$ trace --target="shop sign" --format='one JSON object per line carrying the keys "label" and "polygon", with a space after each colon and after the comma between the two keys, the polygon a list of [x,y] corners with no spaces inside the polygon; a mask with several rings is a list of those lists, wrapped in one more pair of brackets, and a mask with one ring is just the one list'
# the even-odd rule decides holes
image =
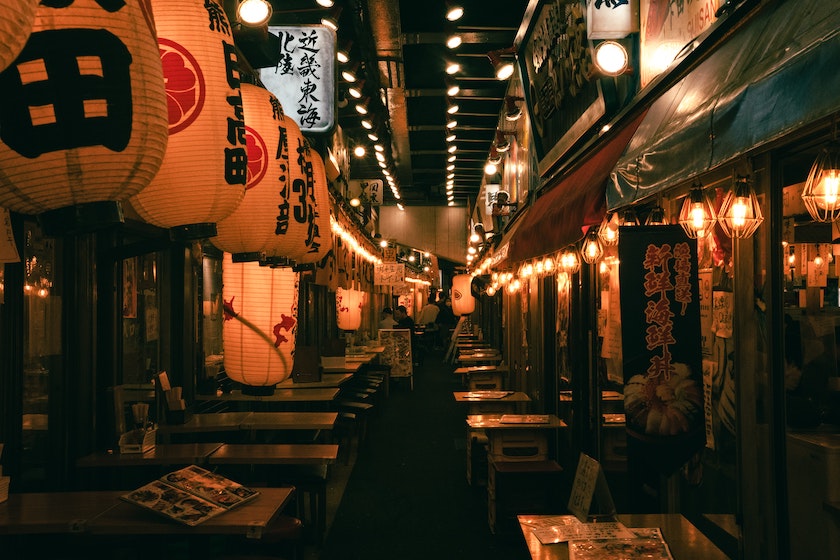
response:
{"label": "shop sign", "polygon": [[587,35],[583,4],[576,2],[551,2],[543,1],[530,19],[518,57],[527,107],[534,134],[534,141],[540,175],[544,175],[605,113],[605,103],[597,80],[591,78],[594,70]]}
{"label": "shop sign", "polygon": [[637,294],[637,297],[621,297],[622,352],[624,359],[624,403],[628,441],[628,460],[637,462],[664,475],[670,475],[703,446],[705,438],[700,325],[700,305],[696,241],[687,237],[680,226],[620,227],[619,259],[621,263],[619,274],[622,294]]}
{"label": "shop sign", "polygon": [[280,56],[277,66],[260,69],[260,78],[265,87],[279,99],[287,116],[294,118],[303,133],[323,133],[331,131],[335,123],[335,51],[336,37],[334,31],[323,25],[291,25],[287,26],[269,26],[268,30],[279,37]]}
{"label": "shop sign", "polygon": [[384,262],[379,266],[375,267],[374,272],[374,285],[393,285],[405,282],[405,263],[392,263]]}
{"label": "shop sign", "polygon": [[676,3],[672,0],[648,0],[641,3],[640,17],[641,27],[640,33],[641,87],[645,86],[668,67],[683,47],[698,36],[717,20],[715,13],[725,0],[699,0]]}
{"label": "shop sign", "polygon": [[639,28],[639,11],[638,0],[587,0],[587,37],[592,40],[609,39],[620,39],[626,37],[631,33],[638,32]]}

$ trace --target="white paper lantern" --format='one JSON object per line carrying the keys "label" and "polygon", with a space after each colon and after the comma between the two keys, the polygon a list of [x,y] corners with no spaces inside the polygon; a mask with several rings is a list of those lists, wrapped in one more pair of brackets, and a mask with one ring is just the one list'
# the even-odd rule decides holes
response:
{"label": "white paper lantern", "polygon": [[0,71],[8,67],[20,53],[32,30],[35,18],[35,14],[39,4],[39,0],[4,0],[0,9],[0,35],[3,39],[0,43]]}
{"label": "white paper lantern", "polygon": [[25,214],[37,214],[71,206],[108,201],[125,202],[150,184],[162,163],[168,138],[165,93],[159,52],[150,15],[143,9],[148,5],[141,0],[129,0],[118,9],[109,11],[93,0],[77,0],[60,9],[40,5],[28,42],[14,62],[0,74],[0,88],[3,92],[0,118],[0,206]]}
{"label": "white paper lantern", "polygon": [[280,166],[287,174],[285,190],[281,192],[281,203],[278,209],[275,235],[265,250],[267,257],[283,257],[291,259],[304,255],[311,244],[310,224],[315,212],[315,197],[311,157],[312,151],[307,140],[302,136],[299,126],[288,116],[285,120],[285,142],[281,141],[281,149]]}
{"label": "white paper lantern", "polygon": [[298,275],[290,268],[261,266],[256,262],[233,263],[230,253],[225,253],[223,261],[223,294],[225,313],[223,328],[224,364],[227,376],[246,386],[243,390],[253,392],[271,392],[276,384],[288,378],[292,372],[297,326]]}
{"label": "white paper lantern", "polygon": [[296,262],[303,264],[320,262],[331,250],[330,228],[330,198],[329,189],[325,166],[323,160],[318,152],[310,149],[310,157],[312,170],[311,174],[315,200],[314,213],[309,216],[311,220],[308,224],[307,236],[305,240],[305,250],[302,254],[298,254],[293,257]]}
{"label": "white paper lantern", "polygon": [[245,118],[248,155],[248,177],[244,199],[231,215],[217,223],[217,235],[211,239],[215,246],[229,253],[256,253],[264,251],[274,242],[277,225],[278,207],[286,201],[284,194],[287,187],[287,160],[280,164],[281,139],[285,138],[285,120],[280,103],[274,95],[265,89],[248,83],[242,83],[241,88],[243,109]]}
{"label": "white paper lantern", "polygon": [[244,196],[247,172],[247,150],[238,65],[230,23],[220,2],[199,0],[153,0],[152,4],[166,86],[169,114],[169,143],[161,169],[150,185],[130,202],[144,220],[160,227],[175,228],[192,237],[215,233],[215,223],[229,216],[237,207]]}
{"label": "white paper lantern", "polygon": [[472,276],[468,274],[462,274],[453,276],[452,287],[452,311],[457,316],[468,315],[474,312],[475,308],[475,299],[471,292],[471,288]]}
{"label": "white paper lantern", "polygon": [[364,292],[353,290],[338,288],[336,292],[336,301],[337,323],[339,329],[347,331],[354,331],[360,328],[361,324],[361,312],[364,302]]}

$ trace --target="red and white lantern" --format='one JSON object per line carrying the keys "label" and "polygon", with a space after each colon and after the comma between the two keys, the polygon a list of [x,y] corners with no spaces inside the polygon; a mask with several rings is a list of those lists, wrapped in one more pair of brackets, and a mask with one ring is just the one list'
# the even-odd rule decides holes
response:
{"label": "red and white lantern", "polygon": [[468,274],[461,274],[453,276],[452,287],[452,311],[457,316],[468,315],[474,312],[475,308],[475,299],[471,291],[472,276]]}
{"label": "red and white lantern", "polygon": [[211,239],[215,246],[229,253],[251,253],[262,252],[274,241],[277,225],[278,208],[288,200],[283,194],[287,188],[287,162],[280,163],[281,141],[285,142],[285,120],[280,103],[273,94],[261,87],[243,82],[241,88],[248,156],[248,170],[245,197],[231,215],[217,223],[217,235]]}
{"label": "red and white lantern", "polygon": [[4,0],[0,14],[0,36],[4,37],[0,45],[0,71],[8,67],[20,53],[26,42],[32,30],[37,9],[39,4],[39,0]]}
{"label": "red and white lantern", "polygon": [[207,224],[215,224],[230,215],[240,203],[244,195],[247,175],[247,150],[238,65],[230,23],[221,2],[212,0],[153,0],[152,4],[165,80],[169,115],[169,143],[161,169],[150,185],[131,200],[132,206],[144,220],[160,227],[206,232]]}
{"label": "red and white lantern", "polygon": [[292,371],[297,325],[298,275],[290,268],[261,266],[256,262],[233,263],[230,253],[225,253],[223,261],[223,278],[224,320],[223,327],[224,365],[228,377],[248,387],[253,392],[271,392],[276,384],[288,378]]}
{"label": "red and white lantern", "polygon": [[353,290],[338,288],[336,292],[336,302],[337,324],[339,329],[347,331],[354,331],[359,329],[361,325],[361,311],[364,304],[364,292]]}
{"label": "red and white lantern", "polygon": [[113,9],[106,9],[96,0],[76,0],[56,9],[43,3],[38,7],[29,39],[13,63],[0,74],[0,88],[3,92],[0,117],[0,206],[25,214],[34,214],[82,204],[109,201],[124,202],[148,186],[161,166],[168,140],[165,93],[160,58],[148,3],[142,0],[128,0]]}

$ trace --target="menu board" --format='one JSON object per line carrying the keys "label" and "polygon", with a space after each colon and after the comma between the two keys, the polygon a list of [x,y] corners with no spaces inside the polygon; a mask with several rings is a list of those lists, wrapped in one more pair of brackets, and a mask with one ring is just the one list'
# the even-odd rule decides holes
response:
{"label": "menu board", "polygon": [[390,378],[412,378],[413,374],[413,361],[411,343],[412,331],[407,329],[379,329],[380,344],[386,348],[380,355],[380,361],[391,367]]}

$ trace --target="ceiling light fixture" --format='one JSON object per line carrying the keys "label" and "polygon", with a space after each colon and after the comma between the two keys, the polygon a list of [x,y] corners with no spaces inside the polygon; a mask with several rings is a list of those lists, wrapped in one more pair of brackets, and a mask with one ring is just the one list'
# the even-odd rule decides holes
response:
{"label": "ceiling light fixture", "polygon": [[447,151],[450,153],[454,153],[456,150],[457,152],[457,145],[453,144],[451,144],[447,149]]}
{"label": "ceiling light fixture", "polygon": [[369,119],[362,119],[361,124],[364,128],[369,130],[373,129],[373,122]]}
{"label": "ceiling light fixture", "polygon": [[363,95],[363,91],[365,80],[357,80],[352,86],[348,87],[348,92],[353,98],[360,99]]}
{"label": "ceiling light fixture", "polygon": [[361,145],[357,145],[354,149],[354,155],[357,157],[363,157],[365,156],[367,151],[365,147]]}
{"label": "ceiling light fixture", "polygon": [[454,114],[458,112],[459,110],[459,105],[455,104],[450,104],[447,109],[447,113],[450,114]]}
{"label": "ceiling light fixture", "polygon": [[338,32],[338,23],[340,15],[342,11],[342,6],[335,6],[330,9],[328,14],[321,18],[321,23],[334,31]]}
{"label": "ceiling light fixture", "polygon": [[489,162],[495,165],[499,165],[502,160],[501,154],[495,146],[491,146],[488,158],[488,162]]}
{"label": "ceiling light fixture", "polygon": [[451,129],[457,126],[457,120],[456,122],[453,118],[446,123],[446,127],[447,129]]}
{"label": "ceiling light fixture", "polygon": [[451,84],[447,84],[447,88],[446,92],[447,96],[452,97],[456,95],[460,92],[460,88],[458,84],[454,83],[449,83]]}
{"label": "ceiling light fixture", "polygon": [[518,120],[522,114],[522,109],[519,102],[524,101],[524,98],[516,96],[505,96],[505,119],[512,122]]}
{"label": "ceiling light fixture", "polygon": [[454,153],[447,158],[447,161],[450,163],[456,161],[457,157]]}
{"label": "ceiling light fixture", "polygon": [[458,47],[462,44],[462,37],[456,34],[449,37],[446,42],[446,46],[451,49],[454,49]]}
{"label": "ceiling light fixture", "polygon": [[446,142],[453,142],[457,137],[455,133],[454,132],[447,135],[446,139]]}
{"label": "ceiling light fixture", "polygon": [[355,108],[357,112],[362,115],[367,115],[369,111],[368,106],[370,102],[370,98],[365,98],[362,99],[356,104]]}
{"label": "ceiling light fixture", "polygon": [[459,4],[453,1],[447,0],[446,5],[446,12],[445,16],[447,20],[451,21],[455,21],[461,18],[464,14],[464,8]]}
{"label": "ceiling light fixture", "polygon": [[336,57],[339,62],[343,64],[349,62],[350,52],[353,44],[353,40],[348,40],[337,50]]}
{"label": "ceiling light fixture", "polygon": [[316,3],[321,6],[327,8],[332,8],[334,4],[334,0],[316,0]]}
{"label": "ceiling light fixture", "polygon": [[241,0],[237,7],[236,14],[238,21],[244,25],[251,27],[260,27],[267,24],[272,14],[273,9],[270,3],[265,0]]}
{"label": "ceiling light fixture", "polygon": [[374,132],[369,132],[367,135],[370,140],[374,142],[380,141],[378,135]]}
{"label": "ceiling light fixture", "polygon": [[514,46],[512,46],[507,48],[490,51],[487,55],[493,67],[497,79],[501,80],[505,80],[511,77],[514,71],[514,66],[513,61],[507,60],[503,60],[501,56],[508,55],[514,55],[516,51]]}
{"label": "ceiling light fixture", "polygon": [[375,143],[374,148],[377,152],[384,152],[384,146],[381,144],[376,144]]}
{"label": "ceiling light fixture", "polygon": [[498,129],[497,129],[495,134],[495,138],[494,143],[495,147],[498,152],[504,152],[508,151],[510,147],[510,143],[507,138],[506,133]]}
{"label": "ceiling light fixture", "polygon": [[459,63],[455,62],[449,62],[446,66],[445,70],[448,75],[453,75],[457,73],[461,70],[461,67]]}
{"label": "ceiling light fixture", "polygon": [[351,83],[356,82],[358,78],[357,73],[359,69],[359,63],[358,61],[345,68],[341,71],[341,75],[344,80]]}

